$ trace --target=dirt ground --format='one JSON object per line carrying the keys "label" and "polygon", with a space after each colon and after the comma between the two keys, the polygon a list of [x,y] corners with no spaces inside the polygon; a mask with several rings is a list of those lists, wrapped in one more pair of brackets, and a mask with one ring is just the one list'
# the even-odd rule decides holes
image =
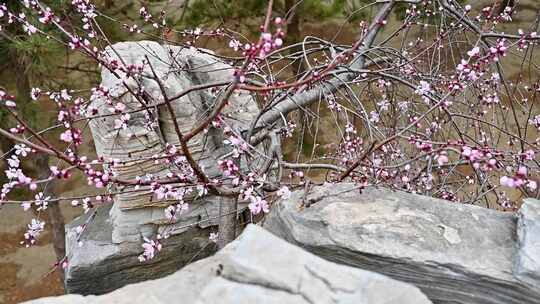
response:
{"label": "dirt ground", "polygon": [[48,275],[50,271],[50,265],[53,265],[55,261],[54,251],[50,242],[50,234],[48,231],[39,242],[37,246],[30,248],[25,248],[19,243],[23,238],[26,224],[31,220],[30,213],[23,212],[19,206],[4,206],[0,211],[2,221],[0,224],[0,242],[2,245],[0,248],[0,267],[2,275],[0,277],[0,303],[17,303],[34,298],[52,295],[58,295],[63,293],[63,287],[58,273],[54,272]]}
{"label": "dirt ground", "polygon": [[[46,231],[39,239],[35,246],[27,248],[20,244],[24,237],[27,225],[33,217],[30,211],[24,212],[20,206],[14,205],[4,205],[0,209],[0,304],[11,304],[41,297],[60,295],[64,293],[61,277],[59,271],[52,271],[56,258],[51,242],[51,234],[45,225]],[[80,209],[67,206],[62,208],[65,219],[69,222],[80,213]]]}

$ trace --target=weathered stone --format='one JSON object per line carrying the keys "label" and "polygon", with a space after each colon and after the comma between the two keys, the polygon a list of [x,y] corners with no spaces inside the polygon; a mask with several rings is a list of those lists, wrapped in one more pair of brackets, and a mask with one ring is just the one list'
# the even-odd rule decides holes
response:
{"label": "weathered stone", "polygon": [[[128,77],[119,69],[113,73],[106,68],[102,69],[102,85],[108,93],[101,95],[95,94],[90,106],[95,108],[99,117],[89,122],[98,155],[108,161],[114,158],[116,165],[104,167],[115,177],[123,179],[146,178],[150,176],[163,178],[169,175],[190,177],[192,170],[186,162],[181,160],[182,151],[173,159],[168,159],[176,165],[160,161],[156,162],[155,157],[167,156],[166,151],[175,148],[181,150],[172,117],[165,103],[164,94],[170,101],[180,130],[185,134],[207,117],[210,109],[221,92],[206,89],[193,91],[177,98],[185,90],[198,85],[220,82],[231,82],[234,70],[209,52],[149,41],[117,43],[105,49],[103,59],[127,69],[139,71],[139,76]],[[149,185],[126,185],[117,187],[113,206],[109,209],[110,219],[101,208],[97,220],[89,224],[89,231],[84,232],[83,246],[79,248],[74,232],[68,231],[68,266],[65,285],[68,292],[87,294],[100,294],[134,282],[162,276],[173,272],[194,259],[204,257],[211,253],[214,247],[209,245],[208,237],[211,230],[215,232],[220,213],[219,197],[209,195],[195,198],[199,190],[189,182],[184,184],[167,184],[181,195],[170,197],[157,198]],[[218,160],[224,155],[223,134],[209,127],[208,132],[201,132],[190,140],[188,144],[191,154],[209,178],[219,177]],[[221,114],[221,122],[235,132],[246,129],[258,111],[257,103],[248,92],[237,90],[227,99],[228,103]],[[157,260],[142,265],[137,258],[141,251],[142,237],[153,238],[158,234],[172,236],[165,241],[165,250]],[[129,123],[125,129],[115,125],[120,115],[111,115],[110,108],[120,102],[126,106],[125,112],[130,112]],[[188,210],[173,219],[166,218],[165,208],[180,201],[190,204]],[[250,162],[251,167],[257,167],[262,158]],[[136,98],[135,92],[142,92],[146,98]],[[158,77],[164,88],[163,93],[154,75]],[[239,203],[239,211],[246,207],[246,203]],[[81,224],[81,220],[71,224],[71,228]]]}
{"label": "weathered stone", "polygon": [[111,238],[112,232],[112,226],[108,215],[111,205],[98,208],[95,216],[79,240],[74,228],[85,223],[91,215],[90,213],[80,217],[66,227],[66,244],[69,261],[65,274],[65,285],[67,293],[85,294],[102,294],[119,288],[125,285],[151,279],[159,278],[174,272],[192,261],[206,257],[215,252],[216,246],[207,239],[212,228],[202,228],[198,226],[192,226],[186,229],[182,234],[174,235],[168,239],[163,241],[163,249],[157,257],[148,262],[141,263],[138,258],[142,251],[141,243],[126,242],[119,244],[113,243]]}
{"label": "weathered stone", "polygon": [[[295,191],[289,199],[279,201],[273,208],[264,226],[277,235],[326,259],[340,263],[378,272],[399,280],[415,284],[435,303],[502,303],[507,304],[540,303],[540,290],[529,286],[517,280],[513,274],[517,251],[515,215],[470,205],[463,205],[413,194],[370,187],[358,194],[358,187],[348,183],[317,186],[305,196],[303,191]],[[527,247],[538,256],[532,241]],[[529,242],[526,236],[522,242]],[[526,266],[531,271],[535,268]]]}
{"label": "weathered stone", "polygon": [[520,280],[529,284],[538,289],[540,289],[540,201],[535,199],[525,199],[523,204],[518,212],[517,237],[518,235],[518,256],[516,260],[515,271],[515,276]]}
{"label": "weathered stone", "polygon": [[[117,43],[105,49],[104,58],[109,61],[139,67],[141,71],[137,82],[132,78],[125,80],[120,70],[113,73],[106,68],[102,69],[102,85],[109,90],[107,95],[94,98],[90,106],[97,108],[97,114],[105,116],[90,121],[90,126],[98,155],[106,160],[116,159],[118,164],[109,168],[114,175],[125,180],[151,175],[164,178],[167,174],[185,174],[190,171],[188,164],[174,166],[161,161],[156,164],[154,156],[163,156],[168,144],[176,146],[180,150],[178,136],[159,85],[155,79],[154,72],[163,84],[166,97],[170,99],[179,95],[183,91],[196,85],[232,81],[233,77],[233,68],[206,51],[170,45],[164,45],[150,41]],[[172,222],[165,218],[164,208],[176,201],[169,199],[156,199],[149,186],[140,186],[136,192],[134,186],[124,186],[114,198],[115,207],[111,209],[112,243],[139,242],[142,236],[151,238],[156,231],[167,229],[179,234],[183,230],[174,226],[184,226],[184,222]],[[179,129],[185,134],[208,116],[208,112],[219,93],[212,93],[210,88],[191,92],[171,101]],[[219,176],[218,160],[224,153],[224,149],[220,148],[224,138],[211,131],[207,133],[202,132],[192,138],[188,144],[191,154],[208,176],[212,178]],[[243,130],[247,128],[258,112],[257,104],[248,92],[239,90],[233,93],[221,115],[225,124],[234,131]],[[199,217],[203,213],[210,218],[215,218],[218,214],[218,207],[208,204],[201,208],[201,200],[192,200],[198,190],[185,185],[173,184],[177,191],[181,191],[185,202],[189,202],[191,206],[190,210],[199,210],[194,215],[184,214],[183,218]],[[118,102],[122,102],[130,113],[128,127],[124,129],[115,127],[115,121],[119,119],[118,115],[110,116],[110,108]],[[142,100],[131,93],[143,90],[149,98]],[[256,167],[258,162],[256,159],[251,165]]]}
{"label": "weathered stone", "polygon": [[266,303],[299,303],[314,304],[337,303],[366,304],[423,304],[432,303],[416,287],[372,272],[345,266],[326,261],[284,241],[255,225],[249,225],[241,236],[212,257],[196,262],[169,276],[161,279],[130,285],[103,296],[86,296],[70,295],[53,298],[45,298],[32,301],[27,303],[39,304],[58,303],[91,304],[106,303],[127,304],[138,303],[155,304],[179,302],[186,303],[233,303],[237,304]]}

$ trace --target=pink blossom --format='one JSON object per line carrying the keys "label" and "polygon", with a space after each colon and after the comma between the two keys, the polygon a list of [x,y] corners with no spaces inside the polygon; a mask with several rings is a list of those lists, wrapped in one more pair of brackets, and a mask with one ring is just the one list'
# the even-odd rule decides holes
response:
{"label": "pink blossom", "polygon": [[525,166],[521,166],[518,168],[517,175],[524,177],[527,176],[527,168]]}
{"label": "pink blossom", "polygon": [[282,186],[277,192],[276,194],[283,199],[287,199],[290,198],[291,194],[291,193],[288,187],[286,186]]}
{"label": "pink blossom", "polygon": [[533,150],[529,149],[530,150],[525,151],[524,156],[525,160],[533,160],[535,156],[535,152]]}
{"label": "pink blossom", "polygon": [[176,218],[176,209],[173,205],[169,206],[165,209],[165,215],[168,220],[171,220]]}
{"label": "pink blossom", "polygon": [[165,210],[165,215],[168,220],[174,220],[176,219],[178,215],[180,215],[184,212],[188,210],[188,204],[182,202],[182,203],[177,204],[168,206]]}
{"label": "pink blossom", "polygon": [[500,184],[507,187],[514,188],[516,187],[514,179],[510,177],[506,176],[502,176],[500,179]]}
{"label": "pink blossom", "polygon": [[420,84],[415,91],[416,94],[423,95],[427,94],[431,92],[431,87],[429,83],[421,79]]}
{"label": "pink blossom", "polygon": [[265,41],[271,41],[272,39],[272,35],[269,33],[264,33],[261,35],[261,39]]}
{"label": "pink blossom", "polygon": [[236,51],[240,50],[239,49],[242,45],[238,40],[234,39],[231,39],[229,43],[229,47],[235,50]]}
{"label": "pink blossom", "polygon": [[126,109],[126,105],[124,103],[118,102],[114,107],[109,109],[111,111],[109,112],[121,113]]}
{"label": "pink blossom", "polygon": [[528,190],[535,191],[537,188],[537,182],[533,180],[528,180],[527,187],[530,189]]}
{"label": "pink blossom", "polygon": [[31,99],[34,100],[38,100],[41,94],[41,89],[37,88],[32,88],[31,91]]}
{"label": "pink blossom", "polygon": [[31,202],[23,202],[21,205],[21,206],[25,212],[26,211],[29,210],[31,207]]}
{"label": "pink blossom", "polygon": [[70,49],[74,50],[80,48],[82,44],[80,39],[76,37],[72,37],[71,40],[68,45],[69,45]]}
{"label": "pink blossom", "polygon": [[29,155],[27,154],[33,150],[31,149],[24,144],[17,144],[14,146],[15,150],[15,155],[16,155],[20,156],[25,157]]}
{"label": "pink blossom", "polygon": [[14,168],[18,168],[20,164],[20,161],[16,155],[11,155],[11,157],[7,159],[9,167]]}
{"label": "pink blossom", "polygon": [[53,19],[54,15],[54,14],[48,6],[45,10],[42,10],[42,14],[44,15],[38,19],[40,23],[47,24]]}
{"label": "pink blossom", "polygon": [[24,235],[25,241],[21,242],[22,243],[26,245],[26,247],[28,247],[34,244],[36,244],[35,243],[37,239],[44,230],[45,222],[41,221],[37,219],[32,219],[30,224],[28,224],[28,228],[26,233]]}
{"label": "pink blossom", "polygon": [[449,160],[447,155],[443,154],[440,154],[439,156],[438,154],[437,161],[440,167],[441,166],[445,164],[448,163]]}
{"label": "pink blossom", "polygon": [[35,195],[35,200],[34,204],[38,207],[37,209],[38,211],[45,210],[47,209],[49,201],[52,198],[49,196],[45,197],[44,193],[43,192],[39,192],[39,193]]}
{"label": "pink blossom", "polygon": [[69,143],[73,141],[73,138],[71,130],[67,130],[60,135],[60,139],[65,142],[67,142]]}
{"label": "pink blossom", "polygon": [[129,121],[130,117],[131,116],[127,113],[126,113],[122,115],[121,114],[120,119],[115,119],[114,122],[114,128],[117,129],[127,129],[127,122]]}
{"label": "pink blossom", "polygon": [[209,239],[210,241],[214,243],[217,243],[218,242],[219,234],[217,233],[212,232],[211,234],[210,232]]}
{"label": "pink blossom", "polygon": [[467,55],[471,57],[473,57],[479,55],[480,51],[480,48],[478,47],[474,47],[474,48],[467,52]]}
{"label": "pink blossom", "polygon": [[27,22],[24,24],[23,25],[23,30],[29,35],[35,34],[37,32],[37,28],[31,24]]}
{"label": "pink blossom", "polygon": [[60,171],[57,166],[50,166],[50,170],[53,175],[55,176],[59,176],[61,172]]}
{"label": "pink blossom", "polygon": [[239,168],[233,160],[227,159],[226,160],[222,160],[218,161],[218,164],[221,170],[223,171],[224,175],[224,176],[229,177],[234,176],[238,173],[239,169]]}
{"label": "pink blossom", "polygon": [[144,250],[142,254],[138,257],[140,262],[143,262],[148,261],[154,258],[157,253],[162,250],[162,245],[159,241],[158,239],[154,240],[149,239],[145,237],[142,246]]}
{"label": "pink blossom", "polygon": [[268,213],[269,211],[269,206],[267,201],[258,196],[254,197],[251,197],[251,202],[248,206],[252,214],[256,215],[262,212],[264,213]]}
{"label": "pink blossom", "polygon": [[370,114],[370,121],[374,123],[376,123],[380,122],[380,117],[379,113],[375,111],[371,111]]}
{"label": "pink blossom", "polygon": [[505,44],[506,40],[504,39],[499,39],[495,47],[490,47],[490,51],[492,55],[495,55],[506,56],[506,55],[508,49],[506,45]]}

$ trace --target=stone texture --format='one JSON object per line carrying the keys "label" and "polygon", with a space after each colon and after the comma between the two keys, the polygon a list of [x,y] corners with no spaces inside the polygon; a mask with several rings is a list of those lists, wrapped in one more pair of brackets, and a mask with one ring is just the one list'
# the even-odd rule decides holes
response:
{"label": "stone texture", "polygon": [[[540,303],[540,290],[518,281],[514,276],[514,265],[518,255],[516,235],[516,220],[513,214],[500,212],[470,205],[462,205],[422,196],[369,187],[359,194],[356,185],[345,183],[315,187],[305,196],[303,191],[295,191],[289,199],[279,201],[273,208],[264,226],[277,235],[328,260],[382,273],[399,280],[415,284],[435,303],[502,303],[506,304]],[[539,253],[525,235],[521,243],[527,243],[536,257]],[[533,271],[538,264],[528,264],[523,261],[524,268]]]}
{"label": "stone texture", "polygon": [[[79,240],[74,230],[77,226],[85,223],[91,215],[90,213],[80,217],[66,227],[67,235],[66,239],[67,255],[69,259],[69,263],[65,273],[65,281],[66,293],[86,294],[102,294],[119,288],[125,285],[151,279],[159,278],[172,273],[191,262],[208,256],[215,251],[216,246],[207,239],[212,228],[196,226],[188,228],[181,234],[174,235],[168,239],[163,241],[163,249],[157,257],[148,262],[141,263],[138,259],[138,255],[143,251],[140,243],[125,242],[121,244],[112,243],[112,225],[108,215],[111,205],[99,207],[95,216],[85,232]],[[77,245],[80,240],[83,246]]]}
{"label": "stone texture", "polygon": [[[67,292],[87,294],[100,294],[120,287],[126,284],[159,277],[173,272],[195,259],[207,256],[213,252],[215,246],[209,245],[208,237],[211,232],[217,232],[217,224],[220,212],[219,198],[211,195],[195,198],[198,191],[188,184],[169,184],[183,194],[183,201],[189,204],[189,209],[173,220],[167,219],[164,211],[167,206],[179,202],[173,198],[157,199],[148,186],[125,186],[110,190],[121,193],[114,196],[114,206],[99,211],[97,218],[89,226],[89,230],[85,232],[83,246],[78,248],[74,228],[83,223],[86,219],[80,219],[69,226],[67,242],[69,263],[65,283]],[[152,67],[165,88],[165,94],[169,99],[196,85],[232,80],[233,70],[209,51],[162,44],[150,41],[117,43],[105,49],[103,59],[121,65],[142,67],[138,79],[123,77],[122,72],[116,71],[117,75],[103,67],[101,85],[108,89],[108,94],[91,99],[91,106],[97,109],[97,115],[104,115],[90,121],[90,127],[98,155],[106,160],[114,159],[118,161],[117,165],[106,168],[114,175],[123,179],[144,178],[149,175],[164,177],[169,174],[188,174],[192,170],[185,162],[174,165],[154,161],[154,156],[162,156],[169,145],[180,146],[171,116],[164,103],[164,97],[152,71]],[[179,127],[184,134],[208,115],[208,111],[220,92],[206,89],[191,92],[171,102]],[[220,173],[216,163],[226,150],[221,147],[224,139],[222,134],[211,129],[193,137],[188,144],[193,157],[210,178],[218,177]],[[257,104],[251,95],[244,91],[237,90],[231,96],[221,115],[224,124],[234,131],[245,130],[258,111]],[[141,243],[143,237],[153,238],[158,234],[171,236],[164,244],[165,251],[149,263],[141,264],[136,257],[142,252]],[[111,115],[110,108],[118,102],[122,102],[130,113],[128,128],[118,130],[115,126],[118,115]],[[141,101],[130,93],[143,90],[147,97]],[[249,162],[256,169],[263,157]],[[239,209],[245,208],[246,204],[241,202]],[[151,63],[143,65],[143,60]]]}
{"label": "stone texture", "polygon": [[[124,81],[106,69],[102,69],[102,85],[109,89],[108,97],[95,98],[90,105],[97,109],[98,115],[110,114],[110,103],[115,104],[121,102],[126,105],[126,111],[131,111],[128,127],[124,129],[115,129],[114,125],[118,115],[91,120],[90,126],[98,155],[107,159],[116,159],[122,162],[109,169],[120,178],[129,179],[151,175],[163,177],[170,173],[180,174],[187,170],[181,166],[173,166],[160,161],[157,165],[152,157],[163,155],[166,143],[179,146],[178,138],[170,115],[164,103],[164,98],[157,82],[153,79],[152,66],[164,85],[166,95],[171,98],[196,85],[233,80],[233,68],[207,51],[169,45],[163,45],[150,41],[117,43],[105,49],[104,56],[109,61],[122,62],[126,65],[142,65],[143,60],[148,59],[151,65],[145,65],[137,82],[131,78]],[[218,214],[218,207],[199,200],[191,201],[197,191],[189,187],[176,187],[180,191],[185,190],[184,201],[190,202],[194,215],[187,214],[177,222],[170,223],[165,217],[164,209],[175,200],[155,199],[147,186],[133,192],[135,186],[128,186],[121,189],[122,193],[114,197],[115,206],[111,209],[112,243],[139,242],[142,236],[151,237],[165,229],[179,234],[184,230],[175,228],[185,225],[185,218],[199,217],[204,214],[207,218],[215,218]],[[191,92],[171,102],[180,130],[185,134],[208,115],[208,111],[219,93],[212,93],[210,89]],[[216,177],[220,174],[216,162],[225,152],[220,146],[224,139],[211,131],[207,133],[202,132],[190,140],[189,147],[193,156],[209,177]],[[230,98],[222,114],[225,124],[235,131],[246,129],[258,112],[257,104],[251,95],[244,91],[236,91]],[[141,102],[130,93],[141,89],[150,97],[144,101],[150,109],[132,112],[142,108]],[[254,160],[251,165],[257,167],[258,161]]]}
{"label": "stone texture", "polygon": [[517,237],[518,235],[518,256],[516,260],[515,270],[515,274],[518,279],[529,284],[538,289],[540,289],[540,201],[535,199],[525,199],[523,204],[518,212]]}
{"label": "stone texture", "polygon": [[237,304],[266,303],[302,303],[311,304],[340,303],[363,304],[423,304],[432,303],[416,287],[372,272],[345,266],[326,261],[284,241],[255,225],[249,225],[238,239],[213,256],[196,262],[169,276],[161,279],[130,285],[105,295],[84,297],[77,295],[70,295],[53,298],[45,298],[27,302],[35,304],[61,303],[88,304],[108,303],[125,304],[140,303],[151,304],[180,302],[185,303],[233,303]]}

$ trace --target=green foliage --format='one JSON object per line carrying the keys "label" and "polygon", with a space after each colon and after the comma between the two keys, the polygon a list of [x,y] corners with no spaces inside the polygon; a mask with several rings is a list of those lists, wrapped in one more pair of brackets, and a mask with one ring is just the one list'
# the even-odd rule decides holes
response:
{"label": "green foliage", "polygon": [[[3,27],[3,34],[0,40],[0,67],[4,77],[0,85],[13,88],[15,87],[19,88],[17,81],[25,84],[22,88],[29,86],[36,86],[40,85],[41,79],[46,80],[50,80],[51,71],[58,63],[59,56],[61,56],[64,49],[57,41],[39,34],[29,35],[23,31],[20,23],[14,23]],[[21,92],[11,89],[9,93],[16,94],[18,101],[18,107],[24,116],[33,127],[45,123],[44,116],[40,109],[33,104],[29,103],[29,99],[30,92],[25,91]],[[54,31],[54,27],[41,24],[37,19],[39,18],[33,12],[26,9],[19,0],[10,0],[5,2],[6,6],[12,11],[17,12],[24,12],[29,22],[36,27],[52,35],[59,34]],[[66,2],[65,0],[51,0],[40,2],[45,6],[50,7],[56,12],[61,12]],[[0,111],[0,125],[10,125],[11,119],[3,107]],[[31,79],[34,79],[33,83],[29,83]]]}
{"label": "green foliage", "polygon": [[[63,48],[56,42],[39,35],[33,35],[22,39],[18,37],[12,40],[11,43],[4,43],[0,44],[0,54],[4,55],[6,56],[2,56],[4,62],[0,61],[0,64],[7,64],[9,59],[11,61],[21,58],[29,58],[24,62],[28,65],[25,67],[27,71],[38,74],[48,72],[56,59],[57,56],[61,54]],[[17,62],[13,62],[12,63],[17,64]]]}
{"label": "green foliage", "polygon": [[333,17],[346,15],[346,1],[344,0],[325,1],[317,0],[305,0],[302,4],[301,14],[307,18],[320,21]]}
{"label": "green foliage", "polygon": [[[245,24],[249,24],[250,19],[264,16],[266,10],[267,2],[258,0],[224,0],[220,1],[216,0],[192,0],[186,13],[183,22],[181,26],[193,27],[217,22],[221,22],[240,21]],[[346,0],[323,1],[319,0],[304,0],[299,8],[302,18],[319,21],[337,16],[341,16],[346,15]],[[275,5],[276,11],[282,11],[285,15],[284,6],[284,1],[276,1]]]}
{"label": "green foliage", "polygon": [[[253,32],[257,31],[266,11],[267,1],[253,0],[191,0],[183,18],[181,24],[176,25],[181,28],[189,28],[219,24],[229,24],[232,22],[242,23],[240,24]],[[367,9],[358,10],[361,8],[373,2],[375,0],[295,0],[297,11],[302,21],[307,22],[322,22],[334,19],[342,19],[347,18],[347,22],[355,22],[365,17],[371,11]],[[285,4],[285,0],[274,1],[274,11],[276,16],[285,16],[287,9]],[[401,5],[400,14],[404,15],[406,5]]]}
{"label": "green foliage", "polygon": [[[9,65],[18,64],[23,61],[26,63],[25,70],[30,72],[39,73],[47,71],[54,60],[53,55],[61,53],[63,48],[58,43],[51,39],[39,34],[28,35],[22,31],[20,23],[15,23],[7,26],[3,30],[4,35],[0,41],[0,66],[4,68],[9,68]],[[52,35],[57,34],[54,30],[55,26],[46,26],[40,23],[37,16],[23,6],[20,0],[8,0],[5,5],[14,12],[24,12],[29,22],[36,27]],[[65,5],[66,0],[50,0],[40,2],[56,12],[60,11]]]}
{"label": "green foliage", "polygon": [[110,19],[98,16],[96,19],[99,24],[101,29],[104,33],[109,41],[113,44],[117,42],[127,41],[129,38],[128,32],[121,28],[118,23]]}
{"label": "green foliage", "polygon": [[[67,0],[43,0],[39,2],[45,7],[49,7],[54,10],[52,11],[57,11],[57,10],[67,6],[71,1]],[[19,0],[9,0],[5,1],[2,1],[9,9],[16,12],[20,11],[24,8],[23,1]]]}
{"label": "green foliage", "polygon": [[187,26],[193,27],[214,22],[218,22],[243,19],[255,17],[263,15],[266,4],[264,1],[254,0],[215,1],[211,0],[194,0],[190,5],[184,19],[184,24]]}

